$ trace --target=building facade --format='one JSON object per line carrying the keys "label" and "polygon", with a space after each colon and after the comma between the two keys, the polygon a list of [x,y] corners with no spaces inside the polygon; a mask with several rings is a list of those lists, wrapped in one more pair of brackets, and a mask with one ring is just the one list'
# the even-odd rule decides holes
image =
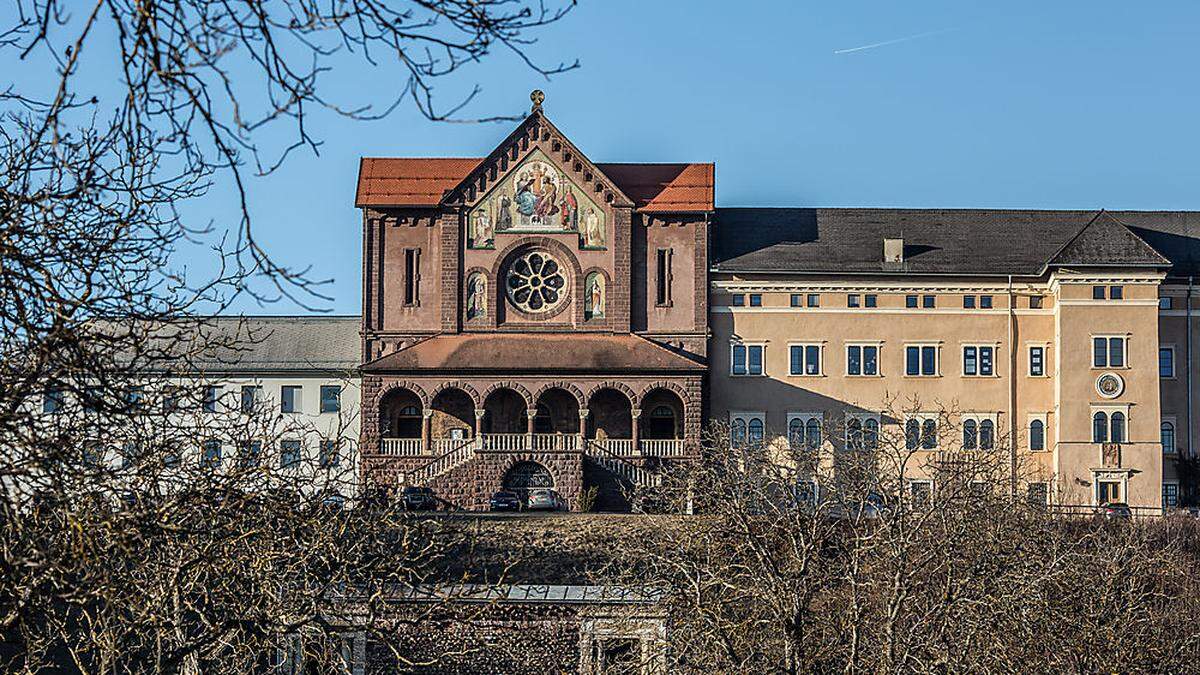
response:
{"label": "building facade", "polygon": [[[546,118],[537,96],[531,114],[486,157],[457,159],[364,158],[355,202],[363,213],[362,424],[363,479],[378,485],[427,484],[457,507],[478,508],[499,488],[555,487],[574,506],[620,507],[619,487],[653,480],[657,466],[697,457],[701,428],[708,420],[728,423],[734,436],[794,443],[815,428],[825,453],[845,451],[845,434],[897,429],[932,460],[951,450],[1006,454],[1030,499],[1086,506],[1117,500],[1150,508],[1180,505],[1189,482],[1192,441],[1192,277],[1200,244],[1200,214],[1147,212],[716,208],[713,164],[594,164]],[[913,489],[933,489],[928,471],[913,470]]]}

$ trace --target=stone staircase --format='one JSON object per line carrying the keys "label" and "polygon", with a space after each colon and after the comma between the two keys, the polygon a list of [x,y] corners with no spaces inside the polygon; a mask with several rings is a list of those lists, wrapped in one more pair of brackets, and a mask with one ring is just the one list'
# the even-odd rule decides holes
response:
{"label": "stone staircase", "polygon": [[464,439],[439,456],[423,466],[404,473],[402,483],[412,485],[424,485],[474,459],[478,441],[474,439]]}
{"label": "stone staircase", "polygon": [[610,451],[604,444],[593,439],[587,439],[584,451],[586,456],[614,475],[637,486],[644,487],[657,487],[661,481],[661,476],[649,470],[629,462]]}

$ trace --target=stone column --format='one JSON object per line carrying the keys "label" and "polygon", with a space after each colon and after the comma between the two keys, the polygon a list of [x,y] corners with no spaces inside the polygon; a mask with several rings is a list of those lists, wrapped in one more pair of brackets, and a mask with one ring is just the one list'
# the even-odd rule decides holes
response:
{"label": "stone column", "polygon": [[527,408],[526,412],[527,418],[526,445],[526,450],[533,450],[534,419],[536,416],[536,408]]}
{"label": "stone column", "polygon": [[579,416],[578,447],[580,451],[586,451],[586,425],[588,414],[588,408],[580,408],[578,412]]}
{"label": "stone column", "polygon": [[[486,409],[475,409],[474,414],[474,421],[472,429],[473,439],[480,440],[482,433],[482,427],[483,419],[486,413]],[[481,447],[478,443],[476,447]]]}
{"label": "stone column", "polygon": [[432,451],[431,422],[433,411],[425,408],[422,412],[422,441],[423,451],[427,454]]}
{"label": "stone column", "polygon": [[631,424],[633,453],[640,456],[640,435],[639,424],[641,412],[641,407],[635,407],[631,409]]}

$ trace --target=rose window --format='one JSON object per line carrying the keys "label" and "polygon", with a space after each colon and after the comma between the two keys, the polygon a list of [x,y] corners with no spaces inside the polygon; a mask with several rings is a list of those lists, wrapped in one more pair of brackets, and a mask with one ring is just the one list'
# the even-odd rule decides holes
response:
{"label": "rose window", "polygon": [[544,252],[539,251],[525,254],[517,258],[510,264],[506,278],[506,288],[509,299],[514,305],[523,310],[534,313],[546,311],[558,305],[565,295],[566,280],[559,262]]}

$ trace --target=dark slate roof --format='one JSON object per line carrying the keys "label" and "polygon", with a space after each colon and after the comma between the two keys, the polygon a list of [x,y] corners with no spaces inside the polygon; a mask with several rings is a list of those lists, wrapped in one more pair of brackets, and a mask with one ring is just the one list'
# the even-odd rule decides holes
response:
{"label": "dark slate roof", "polygon": [[204,353],[190,365],[200,372],[239,374],[306,371],[311,370],[344,371],[356,369],[360,363],[361,349],[361,316],[275,316],[242,317],[230,316],[204,319],[197,329],[205,344],[220,346]]}
{"label": "dark slate roof", "polygon": [[381,357],[363,366],[363,370],[369,372],[411,372],[431,370],[461,372],[591,372],[595,371],[650,372],[678,372],[703,371],[706,366],[649,340],[635,335],[592,334],[586,333],[557,334],[553,333],[496,333],[478,334],[468,333],[435,336],[404,349]]}
{"label": "dark slate roof", "polygon": [[[713,268],[722,272],[871,273],[991,275],[1042,275],[1053,264],[1143,266],[1164,268],[1185,258],[1200,260],[1200,240],[1187,236],[1194,231],[1200,237],[1200,214],[1153,214],[1146,212],[951,209],[717,208],[713,236]],[[905,262],[901,268],[882,264],[883,238],[903,238]]]}

